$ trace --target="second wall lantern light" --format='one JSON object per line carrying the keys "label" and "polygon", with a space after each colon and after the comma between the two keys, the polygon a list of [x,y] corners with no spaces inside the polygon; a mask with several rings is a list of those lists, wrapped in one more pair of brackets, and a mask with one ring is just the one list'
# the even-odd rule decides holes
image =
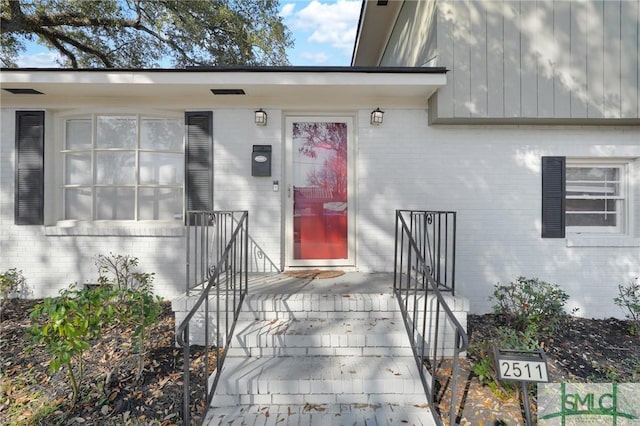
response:
{"label": "second wall lantern light", "polygon": [[376,108],[375,110],[371,112],[371,118],[370,123],[373,125],[379,125],[383,123],[383,120],[384,112],[379,109],[381,108]]}
{"label": "second wall lantern light", "polygon": [[259,126],[266,126],[267,124],[267,113],[262,109],[258,109],[260,110],[255,111],[255,124]]}

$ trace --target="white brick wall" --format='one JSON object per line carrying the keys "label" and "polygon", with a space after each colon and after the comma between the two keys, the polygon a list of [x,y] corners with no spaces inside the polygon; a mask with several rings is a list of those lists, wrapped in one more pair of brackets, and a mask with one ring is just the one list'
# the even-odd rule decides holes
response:
{"label": "white brick wall", "polygon": [[[249,210],[249,233],[256,243],[274,263],[280,266],[282,261],[280,253],[282,197],[285,187],[283,182],[282,163],[281,111],[266,109],[268,120],[268,126],[257,126],[253,124],[254,116],[253,110],[214,110],[214,168],[215,172],[214,187],[215,208],[226,210]],[[272,145],[272,177],[251,177],[251,155],[253,145]],[[273,192],[273,180],[279,181],[280,191]]]}
{"label": "white brick wall", "polygon": [[[621,316],[622,312],[612,302],[617,286],[640,274],[639,224],[640,220],[640,128],[580,126],[567,127],[503,126],[427,126],[426,112],[415,110],[386,110],[383,126],[372,128],[367,122],[369,111],[360,111],[358,172],[359,228],[359,265],[377,270],[387,270],[393,264],[393,251],[386,249],[393,244],[393,216],[395,207],[458,211],[456,282],[460,294],[470,299],[471,312],[487,312],[492,304],[488,299],[496,282],[507,283],[521,275],[538,278],[561,285],[571,295],[570,306],[580,308],[579,314],[586,316]],[[541,155],[561,155],[571,157],[608,157],[635,158],[635,174],[631,177],[634,194],[634,239],[622,247],[569,247],[575,239],[540,239],[541,184],[540,159]]]}
{"label": "white brick wall", "polygon": [[[581,308],[579,314],[590,317],[623,316],[612,300],[617,286],[640,274],[640,162],[635,160],[636,170],[632,177],[634,194],[635,238],[625,247],[588,247],[574,239],[540,239],[540,156],[640,158],[640,127],[556,126],[428,126],[426,111],[387,108],[381,103],[385,116],[382,126],[374,127],[369,124],[370,106],[356,112],[357,141],[356,182],[357,268],[363,271],[390,271],[393,266],[394,212],[398,208],[458,211],[457,286],[461,295],[470,299],[471,312],[486,312],[491,306],[488,297],[497,282],[506,283],[521,275],[538,278],[559,284],[571,295],[570,305]],[[156,273],[156,290],[167,298],[177,295],[183,289],[184,251],[182,238],[175,236],[56,236],[57,230],[44,231],[43,227],[13,225],[14,133],[15,110],[3,109],[0,172],[0,270],[16,267],[23,270],[28,282],[36,288],[34,296],[52,295],[71,282],[81,282],[95,280],[94,255],[111,251],[138,257],[143,270]],[[214,110],[215,207],[221,209],[249,209],[250,235],[277,265],[282,261],[282,204],[286,184],[283,170],[284,112],[270,107],[268,127],[253,126],[253,109]],[[253,144],[273,145],[272,178],[251,177],[250,157]],[[273,180],[280,182],[280,192],[273,192]],[[53,134],[49,125],[47,135]]]}

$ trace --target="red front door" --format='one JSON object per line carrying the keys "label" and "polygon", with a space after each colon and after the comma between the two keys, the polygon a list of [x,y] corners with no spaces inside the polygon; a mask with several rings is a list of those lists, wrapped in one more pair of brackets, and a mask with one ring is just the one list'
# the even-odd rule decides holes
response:
{"label": "red front door", "polygon": [[349,206],[349,130],[349,121],[331,120],[324,121],[303,119],[290,121],[291,142],[290,155],[291,159],[290,194],[292,201],[289,205],[292,220],[288,226],[293,226],[290,257],[293,264],[348,264],[350,256],[349,237],[351,228]]}

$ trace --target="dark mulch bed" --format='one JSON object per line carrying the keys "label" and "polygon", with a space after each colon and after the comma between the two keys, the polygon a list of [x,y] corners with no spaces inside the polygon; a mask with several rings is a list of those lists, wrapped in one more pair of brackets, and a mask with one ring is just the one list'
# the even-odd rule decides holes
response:
{"label": "dark mulch bed", "polygon": [[[49,425],[165,425],[182,424],[183,376],[182,350],[174,346],[174,316],[169,302],[165,302],[157,324],[150,331],[143,375],[139,381],[135,375],[136,357],[132,355],[131,330],[121,324],[106,329],[102,339],[93,343],[85,358],[85,376],[79,399],[75,406],[71,405],[71,390],[65,368],[52,376],[48,374],[49,358],[43,346],[34,346],[28,331],[30,321],[27,315],[37,301],[11,299],[5,309],[0,329],[0,363],[2,370],[0,377],[0,424]],[[196,383],[204,378],[199,369],[191,377]],[[192,349],[197,367],[202,350]]]}
{"label": "dark mulch bed", "polygon": [[[631,322],[612,318],[606,319],[590,319],[571,317],[553,333],[543,337],[540,342],[547,355],[550,382],[582,382],[611,383],[640,382],[640,336],[631,335]],[[462,425],[492,424],[505,425],[523,425],[524,412],[519,396],[512,393],[510,397],[498,397],[472,373],[473,356],[461,361],[459,381],[458,401],[462,401],[462,410],[458,419]],[[488,314],[484,315],[468,315],[468,329],[471,346],[495,338],[497,327],[505,325],[499,316]],[[532,414],[535,419],[535,387],[531,393]],[[443,405],[444,411],[449,408]]]}
{"label": "dark mulch bed", "polygon": [[[32,342],[27,330],[30,324],[27,314],[37,301],[15,300],[10,301],[4,312],[4,319],[0,324],[0,424],[73,425],[81,424],[98,425],[165,425],[182,424],[182,351],[174,346],[174,316],[168,303],[164,303],[162,314],[149,335],[149,351],[146,357],[145,370],[141,381],[135,380],[135,358],[131,356],[130,330],[122,326],[115,326],[106,331],[101,341],[95,342],[86,357],[85,378],[80,399],[75,406],[70,406],[70,389],[64,369],[49,377],[48,370],[49,357],[42,347],[30,347]],[[640,382],[640,339],[629,333],[629,322],[612,319],[599,320],[571,318],[558,332],[547,337],[541,342],[549,357],[551,381],[590,382]],[[487,386],[483,386],[471,372],[471,360],[463,360],[460,376],[461,384],[459,398],[464,404],[460,422],[465,425],[488,424],[523,424],[520,402],[515,398],[501,399],[495,396]],[[491,338],[500,322],[494,315],[469,315],[468,322],[471,344]],[[204,375],[196,371],[192,380],[203,381]],[[194,348],[197,367],[201,352]]]}

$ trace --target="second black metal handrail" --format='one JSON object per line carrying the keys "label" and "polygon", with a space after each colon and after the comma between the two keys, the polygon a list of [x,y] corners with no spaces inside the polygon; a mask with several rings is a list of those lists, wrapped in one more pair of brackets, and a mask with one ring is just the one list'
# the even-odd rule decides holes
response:
{"label": "second black metal handrail", "polygon": [[[197,314],[203,314],[204,335],[199,343],[203,346],[202,376],[204,381],[202,399],[204,403],[198,424],[204,421],[215,391],[237,319],[244,299],[247,293],[248,281],[248,212],[200,212],[188,212],[187,224],[195,227],[197,238],[190,240],[191,248],[188,243],[187,258],[193,257],[201,263],[195,271],[206,279],[202,284],[201,293],[176,331],[176,341],[183,349],[183,373],[184,377],[183,412],[183,424],[191,425],[192,386],[191,374],[191,345],[190,324]],[[216,227],[224,217],[231,217],[236,224],[232,231],[223,235],[215,233],[213,238],[209,238],[211,231],[208,227]],[[212,258],[210,254],[209,241],[217,247],[222,247],[221,251]],[[210,361],[209,352],[211,347],[215,348],[215,365]],[[211,312],[210,305],[212,297],[216,312]],[[213,380],[210,385],[210,373],[215,366]],[[193,291],[188,281],[187,290]],[[238,219],[234,219],[237,214],[242,216]],[[212,343],[211,335],[215,336]],[[214,330],[210,331],[212,325]]]}
{"label": "second black metal handrail", "polygon": [[[414,210],[396,210],[396,221],[394,283],[394,291],[398,299],[425,390],[430,402],[438,412],[442,410],[435,406],[437,399],[437,381],[450,384],[451,390],[448,416],[450,425],[456,424],[457,403],[457,382],[459,370],[459,357],[468,347],[468,336],[448,304],[443,292],[449,292],[452,298],[455,288],[455,212],[418,211]],[[451,373],[449,377],[441,377],[445,369],[438,368],[446,357],[451,359]],[[436,415],[436,420],[439,425],[443,424],[442,419]],[[430,372],[430,377],[425,373],[425,369]]]}

